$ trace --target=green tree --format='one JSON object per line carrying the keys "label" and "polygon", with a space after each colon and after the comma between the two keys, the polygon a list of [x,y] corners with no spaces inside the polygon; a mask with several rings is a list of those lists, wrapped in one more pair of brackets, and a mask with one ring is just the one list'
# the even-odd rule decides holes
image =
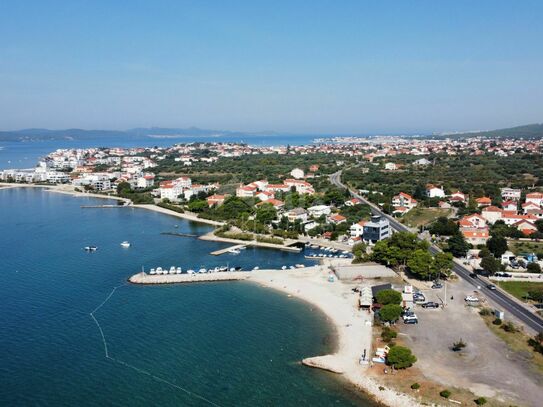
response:
{"label": "green tree", "polygon": [[432,265],[432,269],[435,273],[437,277],[446,277],[450,276],[451,270],[453,266],[453,257],[451,253],[437,252],[433,259]]}
{"label": "green tree", "polygon": [[534,262],[532,262],[527,265],[527,271],[530,273],[541,273],[541,268],[539,264]]}
{"label": "green tree", "polygon": [[503,236],[494,236],[489,239],[486,244],[491,253],[496,257],[499,257],[506,252],[508,248],[507,241]]}
{"label": "green tree", "polygon": [[377,302],[382,305],[395,304],[400,305],[402,300],[402,296],[401,293],[395,290],[391,289],[387,289],[385,290],[379,291],[376,296]]}
{"label": "green tree", "polygon": [[488,257],[483,257],[480,264],[483,269],[492,275],[501,270],[501,263],[492,256],[486,256]]}
{"label": "green tree", "polygon": [[413,252],[407,262],[407,265],[411,273],[415,274],[418,278],[425,279],[429,277],[432,272],[433,256],[426,250],[418,249]]}
{"label": "green tree", "polygon": [[118,184],[117,189],[117,193],[120,195],[131,192],[131,187],[129,183],[127,182],[122,182]]}
{"label": "green tree", "polygon": [[206,200],[194,200],[188,203],[188,209],[193,212],[201,212],[208,208],[208,205]]}
{"label": "green tree", "polygon": [[429,231],[431,234],[443,236],[451,236],[458,233],[458,227],[457,223],[452,220],[445,217],[440,217],[430,226]]}
{"label": "green tree", "polygon": [[417,360],[416,356],[412,354],[411,350],[406,347],[395,345],[389,350],[386,360],[386,364],[393,366],[397,369],[404,369],[412,366]]}
{"label": "green tree", "polygon": [[271,223],[271,221],[275,220],[277,216],[277,212],[273,205],[268,203],[267,203],[260,205],[256,212],[256,220],[262,223],[267,224]]}
{"label": "green tree", "polygon": [[399,319],[402,312],[402,308],[400,305],[394,304],[387,304],[389,305],[385,305],[380,309],[379,314],[381,320],[388,322],[394,322],[398,320]]}
{"label": "green tree", "polygon": [[457,233],[450,237],[447,242],[447,246],[446,251],[450,252],[454,257],[465,257],[471,245],[466,241],[464,237],[461,233]]}
{"label": "green tree", "polygon": [[366,254],[366,244],[362,242],[359,242],[354,245],[352,249],[352,252],[356,261],[361,261],[364,257]]}

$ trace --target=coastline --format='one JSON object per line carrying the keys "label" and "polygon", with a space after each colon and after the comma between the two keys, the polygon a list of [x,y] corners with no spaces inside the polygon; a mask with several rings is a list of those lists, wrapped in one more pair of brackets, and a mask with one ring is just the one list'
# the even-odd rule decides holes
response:
{"label": "coastline", "polygon": [[306,366],[317,368],[341,375],[349,383],[379,403],[393,407],[405,407],[420,406],[421,404],[410,396],[385,387],[368,374],[369,368],[358,363],[365,348],[368,356],[372,356],[372,315],[358,309],[358,295],[352,291],[352,287],[337,280],[333,283],[328,282],[329,263],[293,270],[277,270],[271,269],[237,273],[230,278],[226,277],[229,273],[203,274],[199,279],[164,275],[147,277],[154,277],[155,283],[142,278],[142,272],[130,277],[129,281],[136,284],[201,283],[208,281],[225,281],[239,280],[278,291],[291,297],[295,297],[317,308],[326,316],[337,336],[337,347],[331,355],[309,355],[301,361]]}
{"label": "coastline", "polygon": [[[295,270],[261,270],[249,273],[245,281],[273,289],[305,301],[314,306],[324,313],[334,328],[337,335],[337,349],[330,355],[308,356],[304,361],[306,365],[334,372],[340,375],[350,383],[378,402],[390,406],[408,407],[421,405],[417,401],[408,395],[386,387],[382,390],[381,384],[375,379],[367,375],[369,369],[359,364],[359,359],[365,348],[370,358],[372,336],[371,315],[357,310],[357,295],[351,291],[352,287],[339,281],[332,283],[327,282],[329,261],[325,261],[325,265],[314,266]],[[92,197],[128,201],[124,198],[82,193],[60,187],[28,184],[8,184],[0,183],[0,189],[23,187],[38,188],[79,197]],[[199,218],[193,219],[189,216],[152,205],[129,205],[133,207],[151,210],[191,221],[207,223]]]}

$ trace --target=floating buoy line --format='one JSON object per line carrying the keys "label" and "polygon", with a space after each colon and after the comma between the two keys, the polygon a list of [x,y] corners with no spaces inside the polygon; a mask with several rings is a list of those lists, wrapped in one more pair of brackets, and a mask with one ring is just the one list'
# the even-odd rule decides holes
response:
{"label": "floating buoy line", "polygon": [[216,407],[221,407],[220,405],[204,397],[172,382],[163,378],[153,374],[150,372],[113,357],[109,353],[108,345],[105,334],[101,325],[95,315],[111,298],[118,289],[126,285],[128,285],[125,283],[118,286],[114,287],[105,300],[92,311],[89,314],[97,326],[100,333],[103,344],[105,358],[119,364],[132,369],[141,374],[146,375],[158,381],[166,384],[185,393],[190,396],[196,398]]}

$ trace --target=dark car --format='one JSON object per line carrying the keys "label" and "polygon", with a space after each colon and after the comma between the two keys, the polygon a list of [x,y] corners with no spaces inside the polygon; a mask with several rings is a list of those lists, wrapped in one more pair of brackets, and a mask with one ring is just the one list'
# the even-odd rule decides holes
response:
{"label": "dark car", "polygon": [[478,277],[477,273],[470,273],[470,277],[474,278],[478,278]]}
{"label": "dark car", "polygon": [[508,273],[502,273],[502,277],[506,277],[508,278],[512,277],[512,275]]}
{"label": "dark car", "polygon": [[488,284],[490,285],[487,285],[487,288],[490,290],[496,290],[496,286],[492,284]]}
{"label": "dark car", "polygon": [[412,318],[408,319],[406,319],[404,320],[404,324],[418,324],[418,319]]}
{"label": "dark car", "polygon": [[423,306],[421,307],[426,308],[430,308],[432,309],[439,308],[439,304],[435,302],[427,302],[421,305]]}

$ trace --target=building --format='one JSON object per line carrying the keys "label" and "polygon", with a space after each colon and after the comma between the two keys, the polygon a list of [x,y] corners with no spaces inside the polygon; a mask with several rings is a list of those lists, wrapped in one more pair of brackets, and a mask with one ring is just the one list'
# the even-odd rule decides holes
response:
{"label": "building", "polygon": [[501,194],[502,200],[512,200],[516,201],[520,200],[521,196],[521,191],[520,189],[506,188],[502,188],[501,190]]}
{"label": "building", "polygon": [[364,226],[366,223],[366,221],[360,221],[360,222],[353,224],[350,228],[350,236],[353,237],[362,237],[363,235],[364,230]]}
{"label": "building", "polygon": [[426,193],[427,197],[432,198],[441,198],[445,197],[445,193],[443,189],[432,184],[428,184],[426,187]]}
{"label": "building", "polygon": [[147,174],[137,179],[137,185],[136,183],[137,188],[142,188],[142,189],[151,187],[154,185],[154,181],[155,177],[153,174]]}
{"label": "building", "polygon": [[526,203],[531,202],[539,206],[540,208],[543,204],[543,193],[537,192],[533,192],[535,193],[528,193],[526,196]]}
{"label": "building", "polygon": [[252,184],[244,186],[240,185],[236,190],[236,196],[242,198],[253,198],[257,191],[257,189],[256,185],[250,185]]}
{"label": "building", "polygon": [[400,208],[405,208],[409,210],[417,206],[417,201],[410,195],[403,192],[400,192],[400,193],[392,198],[392,205],[393,205],[395,209]]}
{"label": "building", "polygon": [[291,176],[296,179],[303,179],[305,175],[304,171],[298,168],[294,168],[290,173]]}
{"label": "building", "polygon": [[207,198],[207,202],[209,207],[215,206],[219,206],[223,204],[227,196],[228,195],[221,195],[215,194],[208,197]]}
{"label": "building", "polygon": [[483,208],[481,212],[481,216],[490,224],[494,224],[498,220],[502,219],[503,211],[503,210],[495,206],[488,206]]}
{"label": "building", "polygon": [[339,214],[333,214],[328,217],[328,221],[331,223],[336,224],[340,224],[346,222],[346,217],[343,216]]}
{"label": "building", "polygon": [[391,233],[390,225],[388,220],[381,216],[377,215],[371,217],[371,221],[366,222],[363,228],[363,238],[365,242],[372,243],[376,243],[376,242],[390,237]]}
{"label": "building", "polygon": [[307,209],[310,215],[317,218],[324,215],[324,216],[328,216],[331,212],[331,210],[330,206],[326,205],[315,205],[317,206],[312,206]]}
{"label": "building", "polygon": [[479,197],[481,198],[477,198],[476,200],[478,207],[490,206],[492,203],[492,202],[491,198],[487,197]]}
{"label": "building", "polygon": [[287,218],[289,222],[296,222],[294,221],[299,220],[303,223],[307,222],[308,218],[308,213],[305,209],[301,208],[294,208],[286,213]]}
{"label": "building", "polygon": [[473,245],[485,244],[489,238],[489,232],[488,228],[476,228],[472,229],[466,228],[461,228],[461,232],[467,242]]}

